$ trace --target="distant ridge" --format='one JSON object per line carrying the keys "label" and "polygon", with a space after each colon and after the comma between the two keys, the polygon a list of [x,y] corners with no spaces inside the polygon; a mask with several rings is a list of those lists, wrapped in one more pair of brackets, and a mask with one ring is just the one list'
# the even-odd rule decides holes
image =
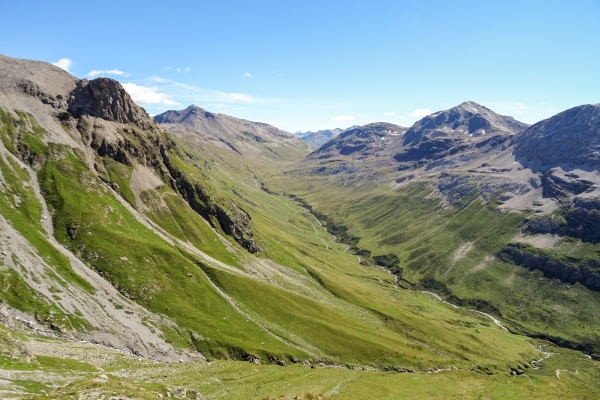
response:
{"label": "distant ridge", "polygon": [[355,125],[345,129],[337,128],[331,129],[321,130],[314,132],[310,131],[304,132],[296,132],[295,135],[299,138],[317,149],[330,140],[338,136],[342,133],[355,128],[359,125]]}
{"label": "distant ridge", "polygon": [[287,162],[301,159],[311,151],[311,147],[292,134],[265,123],[251,121],[217,113],[210,112],[193,104],[182,110],[170,110],[155,116],[154,119],[164,128],[182,138],[186,138],[199,144],[211,145],[234,151],[239,154],[260,161],[268,160],[272,162],[283,161]]}

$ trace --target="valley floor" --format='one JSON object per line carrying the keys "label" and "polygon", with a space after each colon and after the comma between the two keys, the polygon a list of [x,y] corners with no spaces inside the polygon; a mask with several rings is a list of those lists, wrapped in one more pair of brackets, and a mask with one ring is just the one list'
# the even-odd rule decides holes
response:
{"label": "valley floor", "polygon": [[512,373],[499,373],[488,375],[479,371],[462,371],[454,369],[413,372],[401,372],[311,363],[285,365],[263,365],[239,361],[204,361],[161,363],[87,342],[69,341],[28,334],[3,327],[0,333],[4,350],[0,360],[0,398],[107,399],[154,399],[158,398],[237,399],[423,399],[433,398],[480,399],[511,399],[530,398],[563,399],[569,398],[590,399],[600,398],[600,363],[589,359],[581,353],[556,347],[547,343],[531,340],[530,346],[538,346],[543,357],[534,363],[535,367]]}

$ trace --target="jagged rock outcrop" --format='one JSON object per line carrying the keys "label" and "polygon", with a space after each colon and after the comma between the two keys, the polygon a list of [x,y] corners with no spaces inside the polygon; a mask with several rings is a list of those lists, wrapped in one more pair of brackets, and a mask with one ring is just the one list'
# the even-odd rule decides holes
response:
{"label": "jagged rock outcrop", "polygon": [[572,108],[533,125],[517,136],[516,141],[515,154],[518,160],[525,164],[532,163],[538,164],[540,168],[550,168],[566,164],[573,166],[578,166],[596,169],[600,168],[600,104],[594,105],[584,105]]}
{"label": "jagged rock outcrop", "polygon": [[549,218],[544,218],[534,219],[527,222],[522,229],[522,233],[526,233],[531,235],[538,234],[557,234],[561,236],[567,236],[579,239],[585,242],[589,242],[593,244],[600,242],[600,209],[588,209],[577,207],[563,209],[562,217],[562,221]]}
{"label": "jagged rock outcrop", "polygon": [[541,270],[547,278],[556,279],[573,284],[578,282],[593,290],[600,290],[600,261],[593,259],[579,259],[571,257],[562,257],[562,259],[556,259],[535,249],[528,245],[521,243],[510,243],[497,255],[502,259],[511,260],[516,264],[532,270]]}
{"label": "jagged rock outcrop", "polygon": [[150,129],[157,126],[147,112],[133,102],[131,97],[120,83],[112,79],[102,77],[89,81],[85,79],[77,82],[77,86],[71,93],[68,103],[68,110],[74,117],[78,118],[84,115],[100,118],[105,120],[123,123],[132,123],[144,129]]}
{"label": "jagged rock outcrop", "polygon": [[552,168],[543,172],[540,177],[542,184],[544,196],[559,199],[567,199],[575,195],[579,195],[586,192],[591,192],[598,188],[597,183],[575,172],[566,172],[559,168]]}
{"label": "jagged rock outcrop", "polygon": [[[212,224],[214,217],[223,231],[251,253],[259,252],[259,248],[254,240],[248,214],[229,199],[218,199],[210,195],[208,190],[199,182],[192,182],[186,175],[173,166],[165,149],[175,147],[174,143],[167,133],[158,129],[157,123],[140,107],[134,103],[130,96],[119,82],[106,78],[99,78],[91,81],[83,80],[78,83],[69,100],[69,112],[78,119],[77,127],[85,141],[101,157],[109,157],[120,163],[132,166],[136,163],[151,166],[162,176],[172,181],[172,185],[195,211]],[[87,117],[94,117],[123,124],[131,124],[137,127],[125,127],[119,130],[117,135],[112,134],[99,126],[93,126]]]}
{"label": "jagged rock outcrop", "polygon": [[174,182],[175,188],[192,209],[214,226],[214,218],[225,233],[233,238],[244,248],[251,253],[256,253],[260,252],[260,248],[254,239],[250,223],[250,216],[234,202],[230,199],[218,199],[208,193],[210,191],[199,182],[191,179],[184,173],[171,164],[170,160],[165,148],[161,148],[161,153],[165,164]]}

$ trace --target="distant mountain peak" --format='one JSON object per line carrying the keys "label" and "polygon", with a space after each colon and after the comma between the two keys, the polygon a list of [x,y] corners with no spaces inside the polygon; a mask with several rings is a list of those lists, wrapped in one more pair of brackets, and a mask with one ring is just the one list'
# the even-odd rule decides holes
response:
{"label": "distant mountain peak", "polygon": [[159,123],[168,124],[177,123],[187,125],[193,125],[201,119],[209,118],[213,118],[214,114],[209,112],[202,108],[194,104],[193,104],[182,110],[170,110],[165,112],[157,115],[153,118]]}

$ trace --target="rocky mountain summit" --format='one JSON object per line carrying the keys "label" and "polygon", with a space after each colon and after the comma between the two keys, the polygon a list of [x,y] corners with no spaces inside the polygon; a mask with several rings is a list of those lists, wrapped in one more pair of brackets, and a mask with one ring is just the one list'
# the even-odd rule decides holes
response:
{"label": "rocky mountain summit", "polygon": [[511,117],[500,115],[485,107],[468,100],[453,108],[435,113],[425,117],[409,128],[401,141],[397,141],[392,148],[395,152],[394,159],[400,163],[400,168],[407,169],[443,164],[443,165],[464,164],[469,159],[481,158],[482,154],[494,148],[502,147],[506,148],[510,137],[526,129],[528,125],[515,120]]}
{"label": "rocky mountain summit", "polygon": [[134,124],[143,129],[149,129],[157,126],[147,112],[133,102],[133,101],[122,85],[113,79],[105,78],[98,78],[91,81],[83,80],[77,82],[77,86],[72,92],[68,102],[68,110],[76,119],[84,115],[125,124],[130,123]]}
{"label": "rocky mountain summit", "polygon": [[479,138],[499,133],[514,135],[526,129],[529,125],[518,121],[511,117],[500,115],[483,106],[471,101],[466,101],[457,106],[447,110],[437,112],[425,117],[417,122],[407,130],[403,142],[404,147],[428,140],[439,139],[456,139]]}

